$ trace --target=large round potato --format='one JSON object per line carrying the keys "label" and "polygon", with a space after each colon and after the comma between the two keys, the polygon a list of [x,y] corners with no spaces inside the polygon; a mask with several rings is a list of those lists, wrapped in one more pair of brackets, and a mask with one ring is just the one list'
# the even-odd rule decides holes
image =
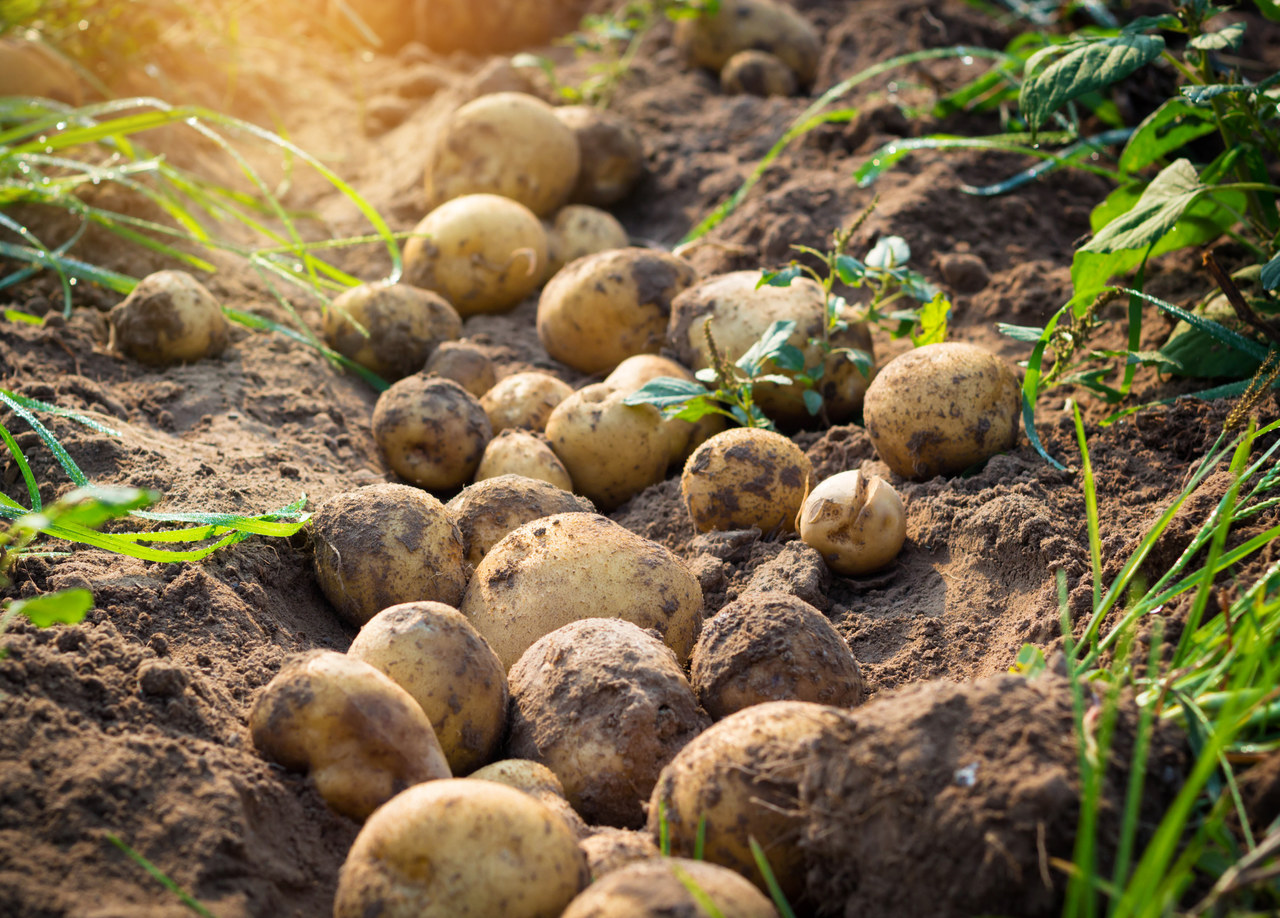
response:
{"label": "large round potato", "polygon": [[770,901],[748,881],[731,870],[701,861],[684,858],[659,858],[642,860],[609,873],[574,899],[561,918],[707,918],[705,904],[708,899],[724,918],[777,918],[778,913]]}
{"label": "large round potato", "polygon": [[548,256],[546,232],[538,218],[520,203],[493,194],[475,194],[456,198],[435,208],[415,228],[404,249],[404,278],[407,283],[441,294],[462,317],[508,311],[536,289],[541,280]]}
{"label": "large round potato", "polygon": [[438,601],[456,607],[463,595],[470,573],[461,534],[448,511],[435,497],[419,489],[397,484],[376,484],[338,495],[319,506],[311,521],[310,530],[315,548],[315,568],[322,591],[347,622],[359,628],[384,608],[400,603],[421,600]]}
{"label": "large round potato", "polygon": [[681,478],[682,496],[696,529],[701,532],[758,527],[763,533],[795,531],[795,518],[812,483],[813,471],[810,461],[792,441],[779,434],[758,428],[734,428],[713,436],[697,448],[686,463]]}
{"label": "large round potato", "polygon": [[324,317],[323,334],[330,347],[359,364],[389,380],[396,380],[420,371],[440,343],[457,339],[461,333],[461,319],[455,310],[438,294],[411,285],[382,283],[361,285],[344,292],[334,299]]}
{"label": "large round potato", "polygon": [[398,381],[378,397],[373,416],[373,434],[391,469],[402,478],[422,488],[435,489],[453,489],[472,479],[492,434],[490,422],[479,402],[456,382],[437,377],[418,374]]}
{"label": "large round potato", "polygon": [[[653,380],[663,377],[695,382],[695,376],[688,368],[671,359],[656,355],[644,354],[627,358],[606,377],[603,383],[628,397]],[[669,463],[682,463],[694,449],[711,436],[725,429],[725,417],[717,414],[709,414],[695,423],[674,418],[664,418],[661,423],[668,442]]]}
{"label": "large round potato", "polygon": [[751,49],[739,52],[731,57],[722,68],[720,76],[722,91],[729,95],[748,94],[762,97],[794,95],[798,88],[798,80],[793,70],[777,56],[764,51]]}
{"label": "large round potato", "polygon": [[792,8],[772,0],[722,0],[715,14],[682,19],[676,26],[676,43],[691,63],[719,72],[733,55],[746,50],[760,50],[774,55],[791,68],[802,85],[810,85],[817,75],[821,46],[818,34],[812,25]]}
{"label": "large round potato", "polygon": [[590,501],[544,481],[509,474],[479,481],[465,488],[446,505],[446,509],[458,526],[468,562],[478,565],[489,550],[509,533],[529,522],[562,513],[579,512],[592,513],[595,509]]}
{"label": "large round potato", "polygon": [[508,786],[529,794],[562,817],[579,840],[586,839],[591,833],[591,829],[568,801],[562,784],[554,772],[541,763],[526,759],[505,759],[490,764],[474,772],[470,777],[477,780],[487,780]]}
{"label": "large round potato", "polygon": [[628,122],[619,115],[593,106],[576,105],[555,108],[555,115],[575,133],[581,150],[581,165],[579,177],[571,196],[572,202],[607,208],[624,199],[645,172],[644,152],[637,134]]}
{"label": "large round potato", "polygon": [[665,337],[673,298],[697,279],[693,268],[685,261],[667,253],[640,248],[624,248],[588,256],[566,266],[545,287],[538,303],[537,328],[539,339],[552,357],[584,373],[608,372],[626,358],[638,354],[659,352]]}
{"label": "large round potato", "polygon": [[464,778],[423,784],[397,796],[370,817],[355,840],[339,875],[333,918],[488,918],[556,918],[589,880],[585,859],[571,830],[555,813],[524,792],[487,781]]}
{"label": "large round potato", "polygon": [[569,623],[588,618],[619,618],[658,631],[683,665],[687,659],[702,623],[702,593],[698,581],[669,549],[634,534],[601,515],[587,513],[565,513],[532,522],[511,532],[487,553],[475,572],[461,608],[509,668],[537,639]]}
{"label": "large round potato", "polygon": [[619,221],[606,211],[586,205],[575,204],[564,207],[558,212],[548,228],[549,260],[546,276],[550,279],[567,264],[589,255],[628,247],[629,235]]}
{"label": "large round potato", "polygon": [[426,172],[427,199],[437,206],[462,195],[497,194],[518,202],[539,216],[548,216],[564,205],[578,180],[581,155],[576,135],[556,117],[551,106],[534,96],[515,92],[501,92],[479,97],[458,109],[441,128],[429,157]]}
{"label": "large round potato", "polygon": [[110,311],[110,346],[129,355],[145,365],[162,366],[216,356],[225,349],[228,339],[228,325],[217,300],[201,283],[188,273],[175,270],[166,270],[153,273],[143,278],[123,301]]}
{"label": "large round potato", "polygon": [[505,430],[487,444],[475,477],[476,482],[506,475],[514,475],[546,482],[567,492],[573,492],[573,481],[564,465],[551,448],[544,436],[525,430]]}
{"label": "large round potato", "polygon": [[799,532],[803,541],[820,552],[829,567],[837,573],[848,576],[872,573],[887,566],[900,552],[906,537],[906,518],[902,500],[892,486],[877,476],[869,476],[856,469],[839,473],[821,482],[806,499],[799,518]]}
{"label": "large round potato", "polygon": [[905,478],[921,480],[962,471],[1016,445],[1021,404],[1021,388],[1013,370],[1001,359],[976,345],[954,342],[927,345],[903,354],[888,363],[868,389],[864,409],[867,432],[878,453],[893,472]]}
{"label": "large round potato", "polygon": [[555,407],[573,392],[572,387],[558,378],[545,372],[530,371],[512,374],[500,380],[480,398],[480,403],[490,421],[495,434],[510,428],[519,428],[537,431],[545,430],[547,420]]}

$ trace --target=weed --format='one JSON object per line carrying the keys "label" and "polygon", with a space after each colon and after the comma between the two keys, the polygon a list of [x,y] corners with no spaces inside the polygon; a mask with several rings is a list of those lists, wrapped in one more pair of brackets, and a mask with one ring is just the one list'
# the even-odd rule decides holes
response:
{"label": "weed", "polygon": [[174,894],[191,911],[202,918],[215,918],[209,910],[164,873],[154,864],[114,834],[107,832],[106,839],[122,852],[166,889]]}

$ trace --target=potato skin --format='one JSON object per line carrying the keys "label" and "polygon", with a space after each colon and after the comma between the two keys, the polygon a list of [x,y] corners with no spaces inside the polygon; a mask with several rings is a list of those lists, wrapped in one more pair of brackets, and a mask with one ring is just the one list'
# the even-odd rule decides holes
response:
{"label": "potato skin", "polygon": [[915,480],[925,480],[938,475],[953,475],[1017,445],[1022,392],[1016,375],[1004,361],[982,348],[965,343],[947,342],[923,346],[900,356],[886,364],[867,391],[864,409],[867,432],[879,455],[896,475]]}
{"label": "potato skin", "polygon": [[607,874],[636,862],[661,857],[661,852],[652,835],[644,831],[623,829],[611,827],[599,827],[594,833],[580,841],[580,846],[586,856],[592,880],[596,881]]}
{"label": "potato skin", "polygon": [[699,66],[719,72],[732,56],[742,51],[752,49],[768,52],[782,60],[795,74],[801,85],[809,86],[817,75],[821,46],[818,34],[812,25],[793,9],[770,0],[722,0],[717,14],[681,20],[676,26],[675,41],[688,61]]}
{"label": "potato skin", "polygon": [[428,719],[413,698],[388,677],[364,662],[330,651],[312,651],[292,659],[259,695],[250,714],[250,731],[255,748],[264,756],[293,771],[308,771],[322,797],[332,809],[355,820],[363,820],[380,805],[413,784],[451,777],[449,767]]}
{"label": "potato skin", "polygon": [[450,380],[419,374],[398,381],[378,397],[373,416],[373,434],[391,469],[403,479],[426,489],[453,489],[472,479],[492,434],[490,422],[479,402],[458,384]]}
{"label": "potato skin", "polygon": [[729,95],[749,94],[761,97],[779,96],[785,97],[794,95],[798,90],[798,80],[791,68],[778,57],[767,52],[752,49],[738,52],[726,62],[720,73],[722,91]]}
{"label": "potato skin", "polygon": [[405,284],[380,284],[359,285],[343,293],[334,299],[325,315],[323,329],[325,340],[334,349],[375,373],[393,381],[421,371],[434,350],[443,342],[457,339],[461,333],[461,317],[439,294]]}
{"label": "potato skin", "polygon": [[511,427],[544,432],[548,419],[554,408],[573,392],[573,388],[558,378],[545,372],[531,371],[512,374],[500,380],[480,398],[480,403],[489,419],[495,435]]}
{"label": "potato skin", "polygon": [[681,493],[697,531],[746,529],[755,526],[763,532],[792,532],[795,528],[795,519],[813,479],[812,465],[803,452],[790,440],[779,434],[759,428],[734,428],[713,436],[696,449],[686,463],[681,478]]}
{"label": "potato skin", "polygon": [[617,114],[590,105],[556,107],[555,116],[575,133],[581,152],[581,166],[578,180],[570,196],[571,202],[605,208],[624,200],[646,171],[643,148],[638,135],[628,122]]}
{"label": "potato skin", "polygon": [[475,477],[476,483],[504,475],[515,475],[545,482],[570,494],[573,490],[573,482],[566,468],[552,450],[546,438],[528,430],[505,430],[487,444]]}
{"label": "potato skin", "polygon": [[[511,52],[544,44],[575,27],[585,10],[584,0],[486,0],[482,4],[465,0],[430,0],[414,5],[417,37],[436,51],[447,53],[460,50],[482,53]],[[402,12],[405,5],[398,0],[392,6]]]}
{"label": "potato skin", "polygon": [[701,861],[684,858],[657,858],[629,864],[609,873],[578,896],[563,914],[562,918],[705,918],[707,913],[685,884],[689,880],[715,904],[721,914],[735,918],[777,918],[778,913],[768,898],[748,881],[731,870]]}
{"label": "potato skin", "polygon": [[493,781],[529,794],[564,819],[580,842],[591,834],[591,829],[567,800],[563,786],[554,772],[540,763],[525,759],[504,759],[481,768],[470,776],[472,779]]}
{"label": "potato skin", "polygon": [[588,880],[586,862],[569,827],[544,805],[523,792],[491,782],[464,778],[418,785],[395,798],[372,815],[355,840],[340,873],[333,918],[484,918],[556,918]]}
{"label": "potato skin", "polygon": [[482,349],[470,342],[458,341],[447,341],[438,346],[426,363],[424,372],[453,380],[477,398],[481,397],[498,382],[492,361]]}
{"label": "potato skin", "polygon": [[225,349],[228,339],[228,325],[218,302],[202,284],[187,272],[166,269],[144,277],[124,300],[110,311],[109,318],[111,326],[110,347],[128,354],[141,363],[153,366],[164,366],[216,356]]}
{"label": "potato skin", "polygon": [[800,513],[799,531],[802,539],[821,554],[829,567],[840,575],[853,576],[871,573],[886,567],[900,552],[906,536],[905,512],[901,498],[887,482],[877,476],[864,475],[860,470],[849,470],[825,479],[810,493]]}
{"label": "potato skin", "polygon": [[561,513],[579,512],[594,513],[595,509],[590,501],[546,482],[521,476],[508,474],[479,481],[465,488],[446,505],[446,509],[456,523],[463,541],[467,561],[477,566],[488,551],[509,533],[527,523]]}
{"label": "potato skin", "polygon": [[[614,369],[604,381],[605,385],[626,396],[630,396],[655,378],[668,377],[692,382],[696,380],[694,374],[685,366],[671,359],[657,355],[645,354],[627,358]],[[710,414],[695,423],[675,418],[663,418],[661,423],[668,442],[669,464],[683,463],[695,448],[711,436],[725,429],[725,419],[722,415]]]}
{"label": "potato skin", "polygon": [[567,264],[592,254],[624,248],[629,245],[629,235],[619,221],[606,211],[586,205],[574,204],[561,208],[548,228],[549,262],[546,274],[547,278],[554,276]]}

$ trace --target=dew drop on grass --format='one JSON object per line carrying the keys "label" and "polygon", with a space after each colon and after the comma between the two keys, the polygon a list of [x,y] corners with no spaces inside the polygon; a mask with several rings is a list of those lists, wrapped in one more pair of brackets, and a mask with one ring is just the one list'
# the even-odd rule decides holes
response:
{"label": "dew drop on grass", "polygon": [[55,123],[55,129],[59,131],[63,131],[67,129],[68,125],[66,121]]}
{"label": "dew drop on grass", "polygon": [[962,64],[968,66],[974,64],[974,58],[968,55],[964,55],[961,59]]}

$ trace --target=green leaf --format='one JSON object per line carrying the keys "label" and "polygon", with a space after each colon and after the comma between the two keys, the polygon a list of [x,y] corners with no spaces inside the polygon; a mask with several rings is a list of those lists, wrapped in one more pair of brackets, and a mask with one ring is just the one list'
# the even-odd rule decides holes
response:
{"label": "green leaf", "polygon": [[757,284],[756,290],[763,286],[782,287],[788,287],[796,279],[804,276],[804,270],[795,264],[779,271],[763,272],[760,280]]}
{"label": "green leaf", "polygon": [[1016,655],[1014,664],[1009,671],[1021,675],[1028,679],[1033,679],[1048,671],[1047,663],[1042,650],[1034,645],[1024,644]]}
{"label": "green leaf", "polygon": [[1275,290],[1280,287],[1280,251],[1262,268],[1260,276],[1260,282],[1264,290],[1271,291]]}
{"label": "green leaf", "polygon": [[1216,378],[1243,379],[1252,376],[1260,365],[1260,361],[1247,356],[1219,341],[1207,332],[1192,328],[1174,336],[1160,349],[1160,353],[1168,359],[1176,362],[1180,365],[1172,371],[1175,375],[1194,378]]}
{"label": "green leaf", "polygon": [[774,321],[757,342],[756,342],[736,361],[736,365],[752,376],[758,374],[764,363],[774,358],[785,345],[795,329],[797,323],[793,320]]}
{"label": "green leaf", "polygon": [[67,589],[27,599],[19,599],[12,602],[8,609],[9,614],[26,616],[36,627],[48,627],[56,623],[75,624],[81,622],[93,606],[94,600],[92,593],[86,589]]}
{"label": "green leaf", "polygon": [[660,377],[649,382],[623,400],[626,405],[634,405],[651,404],[660,407],[682,404],[695,397],[708,395],[706,387],[697,382],[669,377]]}
{"label": "green leaf", "polygon": [[1255,4],[1262,15],[1266,18],[1274,22],[1280,22],[1280,4],[1275,0],[1254,0]]}
{"label": "green leaf", "polygon": [[1253,95],[1258,91],[1258,87],[1240,84],[1213,84],[1201,86],[1187,86],[1181,87],[1180,92],[1192,105],[1200,106],[1209,105],[1213,99],[1226,95]]}
{"label": "green leaf", "polygon": [[1266,359],[1268,350],[1265,346],[1230,329],[1215,321],[1193,313],[1146,293],[1121,287],[1117,288],[1123,293],[1140,298],[1156,306],[1163,311],[1204,332],[1232,348],[1261,362]]}
{"label": "green leaf", "polygon": [[771,354],[771,360],[779,369],[795,372],[803,370],[805,366],[805,355],[800,349],[788,343],[784,343]]}
{"label": "green leaf", "polygon": [[134,488],[92,486],[74,489],[45,511],[45,515],[57,523],[97,528],[109,520],[116,519],[153,504],[161,498],[159,492]]}
{"label": "green leaf", "polygon": [[1099,231],[1081,250],[1098,254],[1109,254],[1128,249],[1144,249],[1157,241],[1169,231],[1195,199],[1209,189],[1201,183],[1195,169],[1187,159],[1178,159],[1160,172],[1143,193],[1132,209],[1113,220]]}
{"label": "green leaf", "polygon": [[1043,333],[1043,328],[1011,325],[1004,323],[997,323],[997,331],[1001,334],[1016,340],[1028,343],[1035,343],[1039,341]]}
{"label": "green leaf", "polygon": [[1192,105],[1181,99],[1173,98],[1167,100],[1139,125],[1119,156],[1119,167],[1124,172],[1131,173],[1142,169],[1196,138],[1217,131],[1217,126],[1212,112]]}
{"label": "green leaf", "polygon": [[1219,31],[1197,35],[1189,41],[1190,47],[1204,51],[1238,51],[1242,42],[1246,26],[1245,22],[1238,22],[1229,25]]}
{"label": "green leaf", "polygon": [[945,341],[947,335],[948,321],[952,304],[943,293],[939,292],[919,309],[919,331],[911,336],[913,342],[917,347]]}
{"label": "green leaf", "polygon": [[1019,109],[1032,131],[1038,130],[1054,112],[1071,100],[1119,81],[1160,56],[1166,46],[1162,36],[1124,33],[1118,36],[1089,42],[1070,50],[1061,58],[1033,73],[1032,62],[1028,62],[1027,72],[1031,74],[1022,85],[1019,101]]}
{"label": "green leaf", "polygon": [[852,286],[860,285],[866,274],[866,267],[862,262],[852,256],[841,254],[836,258],[836,266],[837,274],[842,283]]}
{"label": "green leaf", "polygon": [[816,391],[812,389],[807,389],[803,391],[802,397],[807,410],[810,415],[817,415],[821,409],[823,404],[822,396]]}

